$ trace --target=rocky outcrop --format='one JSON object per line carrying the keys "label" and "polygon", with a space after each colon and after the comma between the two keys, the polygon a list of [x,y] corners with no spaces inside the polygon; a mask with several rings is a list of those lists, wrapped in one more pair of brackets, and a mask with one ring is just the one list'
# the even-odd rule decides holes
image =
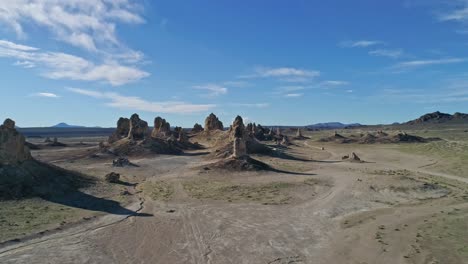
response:
{"label": "rocky outcrop", "polygon": [[164,137],[169,136],[170,132],[170,123],[168,122],[164,119],[160,117],[156,117],[154,121],[154,126],[151,136],[155,138],[156,137],[160,136]]}
{"label": "rocky outcrop", "polygon": [[118,173],[112,172],[106,175],[105,176],[105,181],[111,183],[118,183],[120,180],[120,174]]}
{"label": "rocky outcrop", "polygon": [[308,137],[303,136],[302,131],[300,128],[298,128],[296,134],[297,135],[293,138],[296,140],[300,140],[309,139]]}
{"label": "rocky outcrop", "polygon": [[200,124],[196,123],[192,129],[191,132],[194,133],[198,133],[204,130],[203,129],[203,128]]}
{"label": "rocky outcrop", "polygon": [[113,167],[121,167],[132,166],[135,165],[131,163],[128,159],[123,157],[119,157],[119,158],[113,160]]}
{"label": "rocky outcrop", "polygon": [[148,133],[148,123],[145,121],[140,119],[138,115],[139,114],[133,114],[130,119],[130,127],[129,131],[128,136],[129,139],[138,140],[143,140],[147,137]]}
{"label": "rocky outcrop", "polygon": [[302,138],[303,136],[300,128],[299,127],[296,133],[296,137]]}
{"label": "rocky outcrop", "polygon": [[230,137],[233,142],[233,157],[235,158],[239,158],[247,155],[246,138],[247,137],[245,128],[242,117],[238,116],[237,116],[234,121],[231,128],[231,133]]}
{"label": "rocky outcrop", "polygon": [[207,131],[220,130],[224,130],[224,128],[223,123],[219,120],[217,116],[212,113],[205,119],[205,125],[204,130]]}
{"label": "rocky outcrop", "polygon": [[180,129],[179,132],[178,136],[177,141],[181,143],[185,143],[188,142],[187,136],[186,135],[184,131],[182,130],[184,129]]}
{"label": "rocky outcrop", "polygon": [[29,148],[25,145],[25,137],[21,134],[15,129],[15,122],[10,119],[6,119],[0,127],[0,164],[5,165],[15,165],[24,161],[32,159]]}
{"label": "rocky outcrop", "polygon": [[109,137],[109,143],[112,143],[126,137],[128,137],[130,129],[130,121],[128,118],[120,117],[118,121],[117,122],[117,128],[115,132]]}

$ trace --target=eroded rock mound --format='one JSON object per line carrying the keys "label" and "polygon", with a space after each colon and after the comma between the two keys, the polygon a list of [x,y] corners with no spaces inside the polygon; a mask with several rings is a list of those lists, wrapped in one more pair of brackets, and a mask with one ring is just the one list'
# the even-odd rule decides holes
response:
{"label": "eroded rock mound", "polygon": [[105,176],[105,181],[111,183],[118,183],[120,180],[120,174],[118,173],[112,172],[106,175]]}
{"label": "eroded rock mound", "polygon": [[354,135],[350,135],[349,137],[345,137],[335,132],[336,133],[332,136],[320,139],[319,141],[322,142],[348,143],[367,144],[379,144],[402,143],[425,143],[427,142],[441,140],[440,138],[425,138],[413,135],[410,135],[404,132],[399,132],[395,134],[389,134],[381,131],[377,131],[376,133],[367,132],[366,134]]}
{"label": "eroded rock mound", "polygon": [[56,147],[65,147],[66,145],[66,144],[59,142],[57,137],[54,137],[53,141],[47,144],[47,146]]}
{"label": "eroded rock mound", "polygon": [[293,138],[296,140],[301,140],[310,139],[307,137],[303,136],[302,131],[300,128],[298,128],[296,134],[297,135]]}
{"label": "eroded rock mound", "polygon": [[113,167],[121,167],[134,166],[134,164],[130,162],[128,158],[123,157],[119,157],[119,158],[113,160]]}
{"label": "eroded rock mound", "polygon": [[156,117],[154,121],[154,126],[151,136],[155,138],[156,137],[160,136],[164,137],[169,136],[170,132],[171,132],[170,127],[170,123],[168,122],[164,119],[160,117]]}
{"label": "eroded rock mound", "polygon": [[365,161],[362,161],[360,157],[354,152],[352,152],[351,155],[346,155],[342,157],[342,160],[346,160],[352,162],[356,162],[361,163]]}
{"label": "eroded rock mound", "polygon": [[217,116],[212,113],[205,119],[205,125],[204,130],[207,131],[220,130],[224,130],[224,128],[223,123],[219,120]]}
{"label": "eroded rock mound", "polygon": [[160,117],[155,117],[155,126],[150,137],[149,134],[147,122],[141,120],[137,114],[133,114],[129,121],[130,126],[128,136],[113,142],[114,137],[110,137],[109,142],[100,145],[100,152],[120,156],[142,156],[150,154],[181,154],[183,150],[192,149],[198,149],[201,147],[197,144],[193,144],[189,141],[181,127],[176,128],[176,132],[170,130],[170,123]]}
{"label": "eroded rock mound", "polygon": [[85,181],[80,176],[51,165],[42,163],[33,159],[26,144],[24,136],[15,129],[15,122],[8,118],[0,128],[0,199],[13,199],[36,195],[49,195],[64,194],[71,190],[75,189],[81,184]]}
{"label": "eroded rock mound", "polygon": [[204,130],[202,126],[200,124],[196,123],[192,129],[191,132],[194,133],[198,133],[203,131]]}
{"label": "eroded rock mound", "polygon": [[117,128],[115,132],[109,137],[109,142],[111,143],[119,140],[123,138],[128,137],[130,129],[130,119],[122,117],[121,116],[117,122]]}
{"label": "eroded rock mound", "polygon": [[232,157],[226,158],[214,163],[210,167],[214,169],[226,170],[231,171],[253,171],[268,170],[272,169],[266,164],[260,161],[254,159],[248,156],[243,156],[238,158]]}
{"label": "eroded rock mound", "polygon": [[147,137],[148,133],[148,123],[145,121],[140,119],[138,114],[133,114],[130,119],[130,127],[128,137],[129,139],[138,140],[143,140]]}
{"label": "eroded rock mound", "polygon": [[233,157],[238,158],[242,157],[247,155],[246,138],[247,138],[246,131],[244,126],[242,117],[238,116],[237,116],[234,121],[231,128],[231,133],[230,137],[233,141]]}
{"label": "eroded rock mound", "polygon": [[13,165],[32,159],[29,148],[26,146],[25,137],[21,134],[15,129],[15,122],[10,119],[6,119],[0,127],[0,164],[7,165]]}
{"label": "eroded rock mound", "polygon": [[270,154],[272,151],[272,149],[265,145],[261,143],[250,133],[245,129],[242,118],[239,115],[234,121],[229,130],[224,137],[219,139],[220,143],[222,142],[215,150],[215,152],[211,155],[217,158],[225,158],[233,156],[236,157],[241,157],[245,155],[252,154]]}

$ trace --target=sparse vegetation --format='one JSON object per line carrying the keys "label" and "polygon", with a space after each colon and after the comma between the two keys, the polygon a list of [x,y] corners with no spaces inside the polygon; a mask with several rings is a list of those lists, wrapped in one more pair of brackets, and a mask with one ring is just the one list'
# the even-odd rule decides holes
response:
{"label": "sparse vegetation", "polygon": [[146,182],[142,185],[142,189],[145,195],[149,196],[152,199],[156,201],[166,201],[170,200],[171,197],[174,192],[174,188],[172,184],[162,181],[155,181],[153,182]]}

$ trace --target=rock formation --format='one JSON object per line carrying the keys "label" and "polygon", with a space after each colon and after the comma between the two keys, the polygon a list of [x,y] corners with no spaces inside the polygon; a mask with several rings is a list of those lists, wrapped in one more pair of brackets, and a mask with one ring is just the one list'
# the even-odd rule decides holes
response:
{"label": "rock formation", "polygon": [[182,130],[184,129],[180,129],[179,132],[177,141],[183,143],[187,142],[187,140],[188,142],[187,137],[184,131]]}
{"label": "rock formation", "polygon": [[224,129],[223,123],[217,118],[217,116],[212,113],[205,119],[205,125],[204,129],[205,131],[222,130]]}
{"label": "rock formation", "polygon": [[247,155],[246,138],[246,132],[242,117],[238,116],[237,116],[234,121],[232,125],[232,128],[230,137],[233,141],[233,157],[236,158],[240,158]]}
{"label": "rock formation", "polygon": [[351,158],[353,161],[360,161],[362,160],[356,155],[358,154],[356,154],[353,152],[352,151]]}
{"label": "rock formation", "polygon": [[283,135],[281,134],[281,130],[278,126],[276,130],[276,135],[279,136]]}
{"label": "rock formation", "polygon": [[169,136],[170,132],[170,123],[168,122],[164,119],[160,117],[156,117],[154,121],[154,128],[151,134],[152,137],[154,138],[160,136],[164,137]]}
{"label": "rock formation", "polygon": [[280,144],[284,146],[288,146],[291,145],[291,144],[288,137],[287,136],[283,136]]}
{"label": "rock formation", "polygon": [[303,136],[300,128],[298,128],[296,133],[296,137],[302,138]]}
{"label": "rock formation", "polygon": [[197,133],[203,131],[203,127],[199,124],[197,122],[192,129],[191,132],[193,133]]}
{"label": "rock formation", "polygon": [[131,166],[133,165],[128,159],[123,157],[119,157],[119,158],[113,160],[113,167],[122,167]]}
{"label": "rock formation", "polygon": [[32,159],[29,148],[25,144],[25,137],[21,134],[15,129],[15,122],[10,119],[6,119],[0,127],[0,164],[5,165],[13,165]]}
{"label": "rock formation", "polygon": [[117,122],[117,128],[115,132],[109,137],[109,143],[112,143],[126,137],[128,137],[130,128],[130,121],[128,118],[120,117],[118,121]]}
{"label": "rock formation", "polygon": [[46,137],[46,140],[45,138],[44,143],[49,143],[54,142],[49,138],[51,137]]}
{"label": "rock formation", "polygon": [[130,127],[128,135],[129,140],[130,139],[139,140],[143,140],[147,137],[148,131],[148,123],[145,121],[140,119],[138,115],[139,114],[133,114],[130,119]]}
{"label": "rock formation", "polygon": [[110,183],[118,183],[120,180],[120,174],[118,173],[112,172],[106,175],[105,176],[105,181],[109,182]]}

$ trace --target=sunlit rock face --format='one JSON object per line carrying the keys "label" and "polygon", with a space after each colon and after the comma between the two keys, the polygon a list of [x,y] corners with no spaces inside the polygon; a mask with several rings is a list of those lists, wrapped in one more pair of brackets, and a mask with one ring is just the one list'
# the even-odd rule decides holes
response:
{"label": "sunlit rock face", "polygon": [[32,159],[29,148],[25,144],[25,137],[21,134],[15,129],[15,122],[10,119],[6,119],[0,127],[0,164],[5,165],[14,165],[23,162],[27,160]]}
{"label": "sunlit rock face", "polygon": [[204,129],[205,131],[222,130],[224,129],[223,124],[218,118],[217,116],[212,113],[205,119],[205,125]]}

